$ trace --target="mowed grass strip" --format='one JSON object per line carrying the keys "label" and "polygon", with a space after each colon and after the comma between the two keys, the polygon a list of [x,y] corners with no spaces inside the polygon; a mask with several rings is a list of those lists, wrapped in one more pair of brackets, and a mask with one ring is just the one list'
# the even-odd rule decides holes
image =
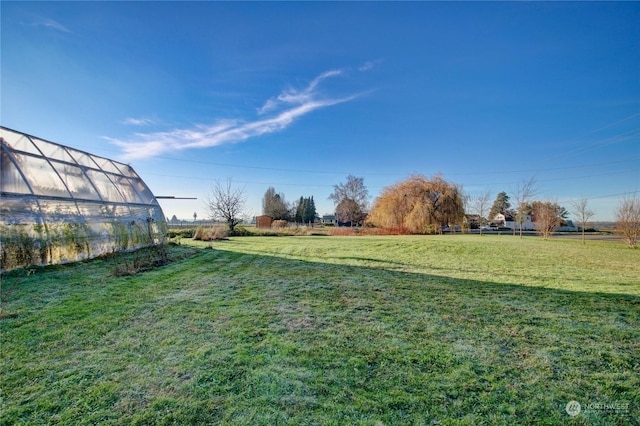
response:
{"label": "mowed grass strip", "polygon": [[[181,261],[127,278],[113,276],[113,260],[42,269],[30,275],[16,273],[3,277],[3,317],[1,321],[1,424],[437,424],[638,424],[640,403],[640,252],[614,242],[588,242],[495,236],[448,235],[433,237],[249,237],[191,247],[170,247],[170,254]],[[571,418],[564,409],[571,399],[586,404],[628,405],[626,410],[592,410]]]}

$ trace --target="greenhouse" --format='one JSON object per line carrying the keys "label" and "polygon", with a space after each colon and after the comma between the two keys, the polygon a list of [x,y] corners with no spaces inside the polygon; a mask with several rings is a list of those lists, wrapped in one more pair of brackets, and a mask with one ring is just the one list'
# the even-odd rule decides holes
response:
{"label": "greenhouse", "polygon": [[128,251],[164,242],[166,223],[160,206],[150,189],[130,166],[0,126],[1,153],[0,179],[0,223],[1,269],[5,271],[25,266],[63,263],[87,259],[117,251]]}

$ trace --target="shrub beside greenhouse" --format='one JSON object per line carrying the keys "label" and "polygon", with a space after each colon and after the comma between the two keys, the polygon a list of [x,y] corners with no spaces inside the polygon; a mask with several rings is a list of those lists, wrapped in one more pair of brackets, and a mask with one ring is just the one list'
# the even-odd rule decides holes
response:
{"label": "shrub beside greenhouse", "polygon": [[25,266],[63,263],[87,259],[117,251],[127,251],[162,243],[166,233],[166,222],[161,208],[150,189],[130,166],[0,126],[1,154],[0,183],[0,223],[1,269],[5,271]]}

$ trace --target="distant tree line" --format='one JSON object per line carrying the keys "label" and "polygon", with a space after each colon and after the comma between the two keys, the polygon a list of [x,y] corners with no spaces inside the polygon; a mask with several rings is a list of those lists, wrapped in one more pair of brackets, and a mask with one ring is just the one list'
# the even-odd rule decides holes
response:
{"label": "distant tree line", "polygon": [[[461,186],[447,181],[440,174],[427,179],[424,175],[413,175],[405,180],[384,188],[369,210],[368,192],[363,179],[349,174],[346,181],[334,186],[334,191],[328,198],[334,202],[337,222],[352,226],[373,226],[385,229],[398,229],[415,234],[440,233],[445,227],[464,228],[469,221],[467,210],[475,212],[476,224],[491,223],[499,213],[520,225],[520,236],[526,219],[530,217],[537,230],[546,240],[556,228],[568,224],[567,219],[571,212],[582,227],[584,244],[584,229],[595,212],[589,208],[586,198],[571,203],[573,210],[569,211],[554,201],[533,199],[536,192],[533,178],[520,183],[510,197],[505,191],[498,193],[489,210],[490,193],[487,191],[474,198],[466,197]],[[211,218],[226,222],[232,234],[236,226],[241,222],[245,203],[244,188],[239,189],[232,186],[229,179],[225,184],[218,182],[213,186],[207,205]],[[271,216],[274,220],[293,221],[300,223],[314,223],[317,216],[314,198],[301,196],[296,203],[287,203],[283,194],[276,192],[275,188],[269,186],[263,198],[263,214]],[[627,242],[630,247],[635,248],[640,238],[640,198],[636,195],[623,199],[616,211],[616,230]],[[511,199],[515,200],[515,209],[511,203]],[[488,208],[488,218],[484,216]],[[175,214],[171,221],[177,220]]]}

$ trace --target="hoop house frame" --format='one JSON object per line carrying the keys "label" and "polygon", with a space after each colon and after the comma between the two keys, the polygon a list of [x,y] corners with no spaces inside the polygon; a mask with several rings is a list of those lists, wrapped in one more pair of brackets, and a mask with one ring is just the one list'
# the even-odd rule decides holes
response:
{"label": "hoop house frame", "polygon": [[1,155],[0,174],[0,268],[4,271],[26,266],[64,263],[87,259],[117,251],[128,251],[162,243],[166,235],[166,221],[161,208],[152,192],[131,166],[0,126]]}

